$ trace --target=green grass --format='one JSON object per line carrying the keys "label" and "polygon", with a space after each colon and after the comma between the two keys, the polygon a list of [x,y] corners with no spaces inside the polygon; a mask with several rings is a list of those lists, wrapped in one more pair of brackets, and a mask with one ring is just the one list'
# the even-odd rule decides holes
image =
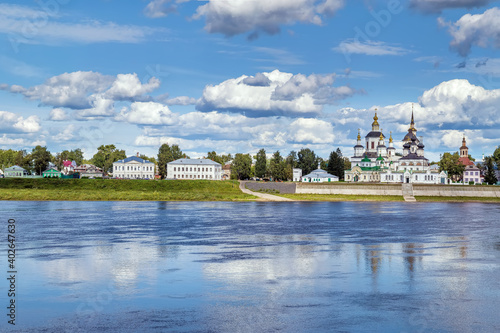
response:
{"label": "green grass", "polygon": [[429,196],[415,196],[415,200],[422,202],[485,202],[500,203],[500,198],[492,197],[471,197],[459,196],[455,197]]}
{"label": "green grass", "polygon": [[368,195],[349,195],[327,194],[278,194],[280,196],[294,200],[305,201],[404,201],[403,196],[390,196]]}
{"label": "green grass", "polygon": [[9,178],[0,180],[0,200],[25,200],[29,201],[42,200],[98,201],[140,201],[144,200],[151,201],[232,201],[251,200],[257,197],[241,193],[238,181],[181,180],[166,180],[162,181],[146,180],[85,179],[35,179]]}

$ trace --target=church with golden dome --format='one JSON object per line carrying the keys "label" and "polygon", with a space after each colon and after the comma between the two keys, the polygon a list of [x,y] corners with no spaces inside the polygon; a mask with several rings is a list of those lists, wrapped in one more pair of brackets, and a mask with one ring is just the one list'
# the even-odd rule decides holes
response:
{"label": "church with golden dome", "polygon": [[352,182],[371,182],[394,183],[416,183],[439,184],[447,182],[447,176],[445,172],[439,172],[430,168],[429,161],[424,155],[424,148],[423,139],[416,136],[417,130],[415,126],[413,109],[408,133],[403,137],[403,149],[402,153],[397,153],[393,143],[392,132],[390,134],[388,146],[385,145],[385,137],[378,121],[378,117],[376,111],[373,118],[372,129],[365,137],[365,141],[362,145],[360,129],[358,129],[357,143],[354,147],[354,155],[350,159],[352,168],[345,171],[345,181]]}

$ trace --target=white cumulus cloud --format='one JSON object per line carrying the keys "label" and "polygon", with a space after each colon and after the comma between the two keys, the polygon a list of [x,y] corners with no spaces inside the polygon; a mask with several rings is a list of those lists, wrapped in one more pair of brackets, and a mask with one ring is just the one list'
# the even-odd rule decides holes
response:
{"label": "white cumulus cloud", "polygon": [[449,26],[449,32],[453,39],[450,44],[451,48],[456,51],[462,56],[467,56],[470,52],[473,45],[485,48],[491,46],[495,48],[500,48],[500,9],[495,7],[485,11],[483,14],[477,14],[475,15],[467,14],[463,16],[455,23],[446,22],[444,19],[440,18],[439,23],[443,26]]}
{"label": "white cumulus cloud", "polygon": [[100,73],[78,71],[63,74],[49,78],[42,84],[28,88],[15,85],[2,85],[1,89],[20,94],[31,100],[38,100],[40,105],[55,107],[50,116],[50,120],[63,120],[67,118],[61,108],[76,110],[76,116],[80,118],[114,116],[114,101],[147,101],[153,99],[148,94],[160,87],[160,81],[154,77],[150,78],[148,82],[142,83],[138,78],[137,74],[120,74],[116,76],[104,75]]}
{"label": "white cumulus cloud", "polygon": [[289,127],[289,135],[290,139],[294,142],[301,143],[333,143],[335,137],[333,133],[333,127],[331,123],[326,121],[317,119],[313,119],[299,118],[292,122]]}
{"label": "white cumulus cloud", "polygon": [[11,112],[4,111],[0,111],[0,129],[7,132],[11,132],[32,133],[40,131],[41,127],[39,117],[35,115],[32,115],[26,118]]}
{"label": "white cumulus cloud", "polygon": [[[236,112],[244,112],[249,116],[271,116],[280,115],[291,116],[296,115],[309,116],[321,113],[324,104],[331,104],[335,101],[352,95],[357,92],[348,86],[332,87],[336,75],[332,74],[323,75],[313,74],[307,76],[300,74],[295,75],[277,70],[269,73],[264,72],[252,77],[244,75],[238,78],[227,80],[215,86],[211,85],[205,87],[203,94],[197,105],[197,109],[201,111],[210,111],[214,110]],[[264,82],[263,76],[270,80],[264,84],[256,84],[256,77],[259,82]],[[247,84],[249,77],[251,85]]]}
{"label": "white cumulus cloud", "polygon": [[126,121],[130,123],[142,125],[172,125],[177,122],[177,115],[172,113],[168,107],[168,106],[159,103],[153,102],[135,102],[130,105],[130,110],[126,109],[122,110],[117,117],[118,120],[122,120]]}
{"label": "white cumulus cloud", "polygon": [[278,0],[274,1],[264,0],[234,0],[228,1],[210,0],[205,4],[198,7],[194,18],[205,17],[205,29],[211,33],[221,33],[227,36],[232,36],[244,33],[251,33],[249,37],[251,39],[256,38],[261,31],[270,34],[275,34],[279,32],[281,25],[290,25],[298,22],[319,25],[323,24],[324,18],[332,15],[344,6],[344,0],[302,0],[288,1]]}

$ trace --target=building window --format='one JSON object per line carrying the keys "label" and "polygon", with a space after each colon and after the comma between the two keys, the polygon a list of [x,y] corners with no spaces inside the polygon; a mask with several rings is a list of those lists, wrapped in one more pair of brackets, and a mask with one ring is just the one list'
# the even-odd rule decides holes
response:
{"label": "building window", "polygon": [[371,143],[371,148],[374,149],[374,142]]}

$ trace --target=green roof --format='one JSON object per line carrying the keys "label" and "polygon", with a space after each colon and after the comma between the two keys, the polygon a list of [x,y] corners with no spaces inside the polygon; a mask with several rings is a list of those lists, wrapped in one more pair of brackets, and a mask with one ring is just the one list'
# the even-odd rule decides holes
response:
{"label": "green roof", "polygon": [[382,161],[384,160],[382,156],[379,156],[377,159],[378,162],[379,160]]}
{"label": "green roof", "polygon": [[371,162],[371,160],[366,156],[360,161],[363,162]]}

